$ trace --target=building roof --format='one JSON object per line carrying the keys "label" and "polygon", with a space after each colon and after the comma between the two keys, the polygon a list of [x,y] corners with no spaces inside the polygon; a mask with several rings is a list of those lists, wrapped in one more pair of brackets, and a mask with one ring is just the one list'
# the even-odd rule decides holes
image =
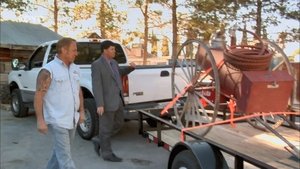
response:
{"label": "building roof", "polygon": [[33,24],[20,22],[6,21],[1,21],[0,24],[0,47],[19,46],[38,46],[38,45],[47,41],[56,40],[61,38],[62,36],[43,26],[39,24]]}

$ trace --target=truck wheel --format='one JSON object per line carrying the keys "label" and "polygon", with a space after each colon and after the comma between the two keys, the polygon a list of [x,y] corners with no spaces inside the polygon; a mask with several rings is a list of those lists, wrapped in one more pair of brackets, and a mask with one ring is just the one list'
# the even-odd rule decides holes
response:
{"label": "truck wheel", "polygon": [[190,150],[185,150],[176,155],[172,164],[172,169],[201,169],[201,168],[198,163],[197,160],[193,154]]}
{"label": "truck wheel", "polygon": [[98,116],[96,112],[96,106],[95,102],[93,98],[86,98],[88,99],[84,99],[85,115],[85,121],[77,126],[77,130],[79,134],[83,139],[90,140],[93,136],[98,134],[99,128],[99,120]]}
{"label": "truck wheel", "polygon": [[11,94],[11,110],[14,116],[17,117],[26,117],[28,114],[28,107],[25,106],[22,99],[21,93],[19,89],[14,89]]}

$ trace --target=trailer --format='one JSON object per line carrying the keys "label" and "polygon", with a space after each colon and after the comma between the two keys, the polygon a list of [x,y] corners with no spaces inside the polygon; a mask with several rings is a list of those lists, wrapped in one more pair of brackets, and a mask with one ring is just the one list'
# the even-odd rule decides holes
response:
{"label": "trailer", "polygon": [[[179,160],[182,165],[181,167],[189,169],[223,169],[228,168],[243,169],[266,168],[270,169],[274,168],[289,168],[298,169],[300,166],[300,160],[295,156],[286,150],[286,144],[272,134],[251,127],[249,123],[244,120],[236,123],[236,127],[232,128],[229,124],[214,126],[210,132],[204,136],[200,136],[198,130],[190,131],[184,131],[185,141],[181,140],[183,129],[172,123],[169,119],[165,119],[153,114],[153,110],[147,110],[138,110],[139,116],[139,134],[146,138],[148,142],[156,143],[160,147],[162,147],[171,152],[169,158],[168,165],[168,169],[178,169],[175,164]],[[300,142],[299,137],[300,136],[299,131],[285,126],[280,126],[278,129],[289,141],[298,146]],[[158,123],[156,127],[150,127],[142,121],[146,118],[150,118]]]}
{"label": "trailer", "polygon": [[[235,45],[237,41],[234,36],[230,36],[231,44],[227,46],[219,42],[210,46],[199,40],[189,40],[182,44],[177,55],[173,57],[172,88],[173,100],[162,107],[136,110],[139,114],[139,133],[161,146],[171,151],[168,163],[168,169],[211,169],[234,168],[238,169],[247,168],[300,168],[300,158],[299,149],[300,145],[299,118],[300,114],[299,109],[295,109],[295,105],[293,99],[294,85],[298,85],[294,75],[294,70],[284,52],[273,42],[261,39],[253,33],[247,30],[237,29],[245,34],[252,34],[255,39],[248,42],[244,38],[239,45]],[[143,121],[145,117],[152,120],[156,126],[150,129],[145,127]],[[179,73],[175,67],[181,68]]]}

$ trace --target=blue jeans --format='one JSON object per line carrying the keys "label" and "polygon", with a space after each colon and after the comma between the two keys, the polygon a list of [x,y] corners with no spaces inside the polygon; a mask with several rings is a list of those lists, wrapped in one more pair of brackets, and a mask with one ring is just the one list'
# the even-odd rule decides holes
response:
{"label": "blue jeans", "polygon": [[71,143],[74,138],[75,134],[76,128],[71,130],[63,128],[53,125],[48,125],[48,127],[53,137],[53,142],[54,142],[52,155],[47,165],[47,169],[74,169],[76,168],[71,156]]}

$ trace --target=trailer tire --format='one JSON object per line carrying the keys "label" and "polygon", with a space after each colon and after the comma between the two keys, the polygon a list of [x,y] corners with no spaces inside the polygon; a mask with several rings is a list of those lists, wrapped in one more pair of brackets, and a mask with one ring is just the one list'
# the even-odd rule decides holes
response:
{"label": "trailer tire", "polygon": [[147,118],[145,119],[148,125],[152,128],[158,127],[157,126],[157,121],[153,119],[149,118]]}
{"label": "trailer tire", "polygon": [[15,117],[25,117],[29,114],[28,113],[29,108],[25,106],[25,104],[23,102],[21,93],[20,89],[13,89],[13,91],[11,93],[11,110],[12,112]]}
{"label": "trailer tire", "polygon": [[198,161],[191,151],[189,150],[184,150],[182,151],[176,155],[172,164],[172,168],[170,169],[179,169],[183,168],[190,169],[201,169],[201,168],[198,163]]}
{"label": "trailer tire", "polygon": [[96,106],[95,102],[93,98],[86,98],[85,100],[84,98],[85,115],[85,119],[83,123],[82,124],[78,124],[77,129],[78,133],[82,138],[86,140],[90,140],[93,136],[97,135],[99,131],[99,118],[97,113],[96,112]]}

